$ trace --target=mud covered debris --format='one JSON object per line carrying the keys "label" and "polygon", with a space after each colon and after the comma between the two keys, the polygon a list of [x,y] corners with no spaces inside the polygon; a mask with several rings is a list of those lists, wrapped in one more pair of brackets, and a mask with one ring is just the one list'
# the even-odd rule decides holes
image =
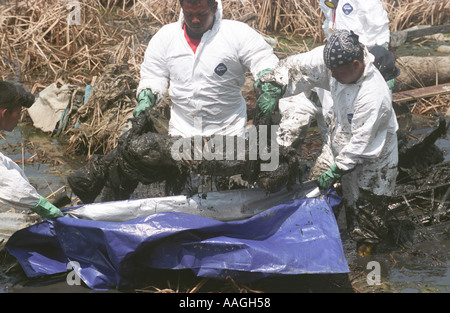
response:
{"label": "mud covered debris", "polygon": [[402,135],[399,136],[399,168],[402,175],[429,168],[431,165],[439,163],[444,160],[443,152],[435,145],[436,140],[442,136],[445,135],[449,127],[449,125],[444,116],[440,116],[437,118],[427,118],[414,115],[411,118],[411,125],[402,130]]}
{"label": "mud covered debris", "polygon": [[94,153],[106,153],[112,150],[116,145],[119,137],[126,124],[130,114],[137,104],[135,95],[137,84],[129,70],[128,66],[111,64],[105,67],[99,77],[94,78],[91,84],[85,93],[83,103],[70,118],[70,123],[67,128],[65,135],[69,136],[69,145],[66,152],[69,154],[85,154],[89,160]]}
{"label": "mud covered debris", "polygon": [[428,226],[438,223],[448,221],[449,217],[450,207],[448,202],[450,190],[450,163],[445,160],[444,153],[436,144],[437,139],[447,136],[449,128],[449,118],[442,115],[431,117],[416,115],[407,112],[406,114],[399,114],[399,123],[402,128],[399,132],[399,173],[394,194],[390,199],[390,214],[392,218],[392,225],[397,236],[394,240],[395,244],[404,243],[411,239],[410,233],[423,230],[424,225]]}
{"label": "mud covered debris", "polygon": [[[92,203],[105,186],[111,189],[113,200],[127,200],[139,183],[146,185],[158,182],[166,181],[166,193],[177,194],[185,192],[185,187],[192,173],[222,177],[241,175],[243,179],[251,183],[255,183],[269,192],[275,191],[285,185],[289,186],[295,183],[300,174],[299,158],[293,149],[278,147],[268,147],[265,137],[250,139],[222,136],[180,138],[157,133],[151,118],[142,115],[137,118],[132,119],[133,127],[121,137],[116,148],[108,154],[98,157],[68,177],[68,181],[73,191],[85,203]],[[264,166],[273,168],[264,170]],[[262,150],[266,155],[262,156]]]}

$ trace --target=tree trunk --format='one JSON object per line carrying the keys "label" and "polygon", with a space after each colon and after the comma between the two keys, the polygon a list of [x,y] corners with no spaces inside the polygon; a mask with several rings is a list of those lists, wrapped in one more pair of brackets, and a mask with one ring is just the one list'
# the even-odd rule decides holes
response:
{"label": "tree trunk", "polygon": [[396,79],[394,90],[395,92],[408,90],[441,84],[450,83],[450,56],[421,57],[409,56],[404,56],[397,59],[396,65],[400,70],[400,74]]}

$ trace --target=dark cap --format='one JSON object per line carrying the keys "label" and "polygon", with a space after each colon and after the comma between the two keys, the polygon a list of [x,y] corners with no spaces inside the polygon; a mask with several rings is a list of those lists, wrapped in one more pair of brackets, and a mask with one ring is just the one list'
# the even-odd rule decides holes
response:
{"label": "dark cap", "polygon": [[396,77],[400,74],[400,70],[395,66],[396,61],[396,57],[392,52],[381,46],[374,46],[369,52],[375,56],[374,64],[378,69],[382,75],[385,80],[388,81]]}

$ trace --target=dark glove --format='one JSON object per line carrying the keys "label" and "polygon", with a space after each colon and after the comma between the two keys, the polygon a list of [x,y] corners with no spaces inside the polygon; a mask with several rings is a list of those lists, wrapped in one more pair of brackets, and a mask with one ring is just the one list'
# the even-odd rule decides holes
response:
{"label": "dark glove", "polygon": [[150,89],[144,89],[139,93],[138,98],[138,104],[133,112],[133,117],[138,117],[142,112],[146,112],[147,115],[151,114],[150,113],[151,108],[155,105],[156,101],[156,97],[152,92]]}
{"label": "dark glove", "polygon": [[343,176],[346,172],[338,168],[338,167],[335,162],[329,169],[318,178],[318,183],[320,188],[324,190],[328,190],[331,186]]}
{"label": "dark glove", "polygon": [[257,105],[261,110],[264,115],[269,115],[274,109],[278,101],[282,95],[282,87],[274,82],[262,82],[260,79],[263,75],[274,71],[270,69],[266,69],[257,74],[258,78],[254,84],[254,88],[257,98]]}

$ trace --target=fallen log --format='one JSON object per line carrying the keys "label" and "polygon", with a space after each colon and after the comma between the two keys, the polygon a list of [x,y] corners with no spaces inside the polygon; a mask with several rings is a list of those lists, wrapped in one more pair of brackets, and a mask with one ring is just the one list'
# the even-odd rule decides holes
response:
{"label": "fallen log", "polygon": [[411,56],[398,57],[395,65],[399,68],[400,73],[395,82],[394,92],[409,90],[413,89],[450,83],[450,56],[421,57]]}

